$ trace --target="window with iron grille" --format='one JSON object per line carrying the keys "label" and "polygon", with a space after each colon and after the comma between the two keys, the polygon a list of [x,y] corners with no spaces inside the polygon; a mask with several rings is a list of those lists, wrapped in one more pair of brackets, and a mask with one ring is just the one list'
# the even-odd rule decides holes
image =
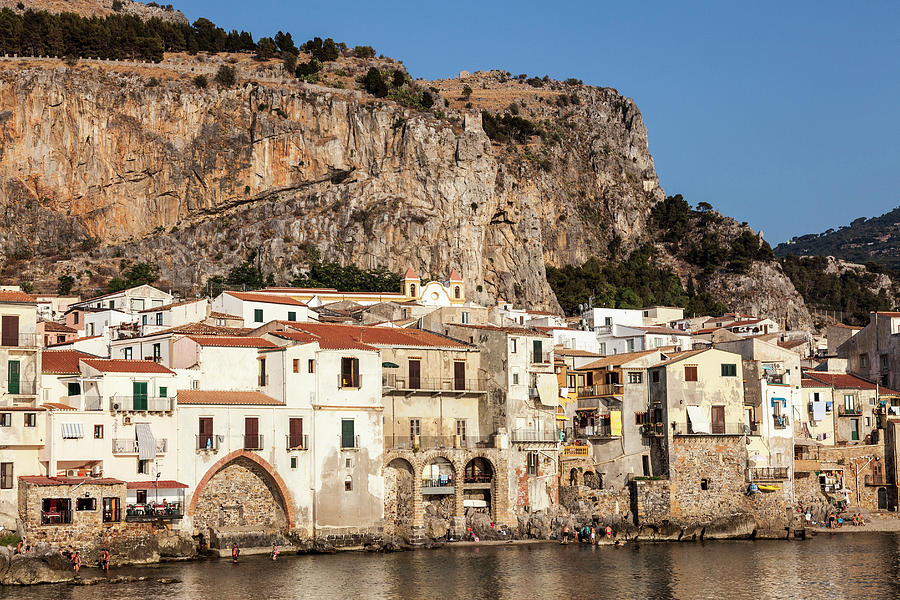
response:
{"label": "window with iron grille", "polygon": [[5,462],[0,464],[0,489],[13,489],[13,462]]}
{"label": "window with iron grille", "polygon": [[539,458],[538,453],[534,452],[530,452],[527,456],[527,474],[530,476],[537,476],[539,471]]}

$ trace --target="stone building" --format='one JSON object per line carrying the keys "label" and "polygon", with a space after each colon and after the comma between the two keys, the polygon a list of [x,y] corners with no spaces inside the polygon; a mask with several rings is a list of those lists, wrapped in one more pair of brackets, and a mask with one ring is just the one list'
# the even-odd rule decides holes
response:
{"label": "stone building", "polygon": [[837,348],[837,356],[848,359],[848,371],[868,381],[876,382],[880,385],[894,389],[900,389],[900,312],[871,312],[869,323],[862,329],[858,331]]}
{"label": "stone building", "polygon": [[852,445],[880,443],[879,417],[885,415],[900,398],[898,392],[847,373],[838,373],[810,370],[805,370],[802,376],[811,382],[815,381],[828,388],[824,400],[832,403],[834,428],[833,437],[835,445]]}

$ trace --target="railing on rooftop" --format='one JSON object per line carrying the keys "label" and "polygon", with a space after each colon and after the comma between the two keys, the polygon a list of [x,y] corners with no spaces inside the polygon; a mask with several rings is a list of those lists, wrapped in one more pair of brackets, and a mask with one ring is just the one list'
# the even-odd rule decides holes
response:
{"label": "railing on rooftop", "polygon": [[146,504],[128,504],[126,510],[126,522],[140,522],[162,520],[175,520],[183,518],[183,502],[167,502],[166,504],[150,503]]}
{"label": "railing on rooftop", "polygon": [[480,392],[486,390],[486,379],[471,379],[448,377],[429,377],[411,378],[405,375],[385,374],[382,378],[382,387],[406,391],[412,390],[421,391],[431,391]]}
{"label": "railing on rooftop", "polygon": [[748,470],[748,478],[750,482],[763,481],[774,481],[787,480],[789,477],[789,467],[750,467]]}
{"label": "railing on rooftop", "polygon": [[172,411],[174,407],[174,398],[168,397],[132,396],[114,396],[110,398],[110,405],[113,412],[165,412]]}
{"label": "railing on rooftop", "polygon": [[475,436],[471,435],[459,436],[384,436],[384,449],[431,449],[435,448],[460,449],[489,448],[494,446],[492,436]]}

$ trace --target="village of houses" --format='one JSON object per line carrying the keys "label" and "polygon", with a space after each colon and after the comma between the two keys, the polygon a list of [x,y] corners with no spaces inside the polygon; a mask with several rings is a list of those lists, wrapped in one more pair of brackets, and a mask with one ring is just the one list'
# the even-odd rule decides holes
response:
{"label": "village of houses", "polygon": [[831,326],[824,337],[784,329],[765,315],[686,316],[680,307],[649,307],[637,310],[586,307],[581,315],[567,318],[498,300],[490,307],[469,302],[463,277],[453,269],[445,281],[424,281],[410,268],[396,293],[342,293],[332,289],[273,288],[224,292],[216,298],[181,299],[148,285],[89,299],[0,291],[0,388],[0,524],[32,545],[73,546],[89,553],[106,546],[123,556],[136,540],[157,539],[152,555],[191,554],[193,545],[226,552],[234,542],[248,548],[298,544],[298,539],[350,549],[390,537],[406,541],[560,537],[563,528],[592,524],[654,539],[793,536],[801,507],[820,523],[833,511],[895,511],[898,501],[897,431],[900,415],[900,313],[873,313],[867,327]]}

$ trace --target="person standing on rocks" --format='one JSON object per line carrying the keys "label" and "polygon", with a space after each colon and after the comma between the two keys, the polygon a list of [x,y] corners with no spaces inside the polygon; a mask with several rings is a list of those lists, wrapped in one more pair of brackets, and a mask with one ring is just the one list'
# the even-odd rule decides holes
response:
{"label": "person standing on rocks", "polygon": [[81,563],[80,555],[78,551],[74,550],[71,555],[71,558],[73,565],[74,572],[77,578],[79,574]]}
{"label": "person standing on rocks", "polygon": [[107,574],[109,573],[110,561],[111,556],[109,550],[104,547],[101,551],[101,569]]}
{"label": "person standing on rocks", "polygon": [[237,564],[240,551],[237,544],[233,542],[232,549],[232,558],[233,564]]}
{"label": "person standing on rocks", "polygon": [[275,543],[273,541],[271,556],[272,556],[272,560],[275,561],[277,560],[277,557],[280,553]]}

